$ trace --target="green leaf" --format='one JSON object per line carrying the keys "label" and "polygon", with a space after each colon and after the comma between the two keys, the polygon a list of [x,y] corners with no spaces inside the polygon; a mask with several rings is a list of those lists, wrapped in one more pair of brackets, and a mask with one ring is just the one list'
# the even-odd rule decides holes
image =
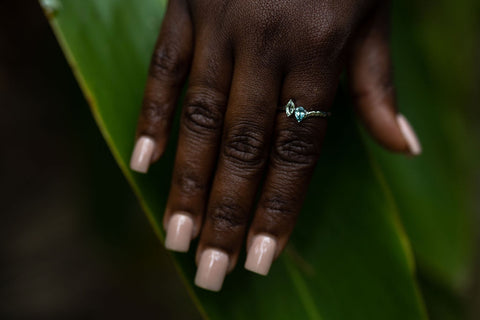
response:
{"label": "green leaf", "polygon": [[[244,271],[240,264],[226,279],[223,290],[219,293],[210,293],[192,286],[195,269],[193,254],[175,254],[179,269],[194,300],[204,316],[214,319],[246,319],[250,318],[287,319],[426,319],[424,306],[415,281],[414,262],[407,237],[403,232],[392,195],[376,162],[368,152],[351,115],[340,113],[333,118],[324,151],[314,178],[301,216],[288,248],[274,265],[268,277],[261,277]],[[133,138],[149,61],[164,9],[164,1],[146,0],[139,2],[124,0],[57,0],[42,2],[53,28],[91,107],[96,120],[119,165],[138,197],[158,237],[163,240],[161,222],[170,180],[174,151],[174,138],[165,156],[146,175],[134,174],[127,166],[133,145]]]}
{"label": "green leaf", "polygon": [[414,251],[422,276],[461,295],[469,285],[474,256],[473,208],[476,204],[473,177],[479,162],[479,152],[471,145],[478,145],[477,135],[473,134],[472,124],[465,118],[477,88],[476,69],[470,67],[476,64],[474,47],[478,37],[480,14],[480,3],[475,0],[450,1],[446,0],[438,1],[435,6],[421,4],[414,0],[394,1],[393,48],[396,82],[400,110],[406,115],[415,128],[424,148],[422,156],[414,161],[390,154],[376,146],[372,147],[393,192]]}

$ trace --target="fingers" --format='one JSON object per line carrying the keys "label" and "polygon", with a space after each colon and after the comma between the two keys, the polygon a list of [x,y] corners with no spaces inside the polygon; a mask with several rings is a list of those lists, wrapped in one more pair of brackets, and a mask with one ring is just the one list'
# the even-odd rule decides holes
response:
{"label": "fingers", "polygon": [[[293,116],[288,118],[283,111],[277,115],[275,133],[265,182],[249,233],[247,243],[247,258],[245,264],[246,269],[262,275],[268,274],[271,264],[284,248],[289,238],[301,209],[305,194],[319,156],[327,125],[326,119],[320,118],[306,118],[299,123]],[[320,80],[293,74],[285,79],[282,95],[282,103],[286,103],[290,99],[294,98],[296,106],[303,106],[308,110],[328,110],[333,98],[338,78],[326,76],[325,85],[317,84]]]}
{"label": "fingers", "polygon": [[393,83],[391,54],[389,43],[389,7],[387,2],[381,4],[364,23],[354,38],[348,67],[350,87],[359,116],[370,133],[381,145],[390,150],[415,155],[421,154],[421,146],[414,131],[404,116],[397,112],[395,94]]}
{"label": "fingers", "polygon": [[141,111],[138,122],[136,135],[137,139],[131,159],[130,168],[135,171],[146,173],[151,163],[158,160],[163,153],[167,142],[177,100],[189,68],[191,58],[193,42],[192,33],[192,26],[187,6],[184,0],[169,1],[169,3],[161,30],[151,62]]}
{"label": "fingers", "polygon": [[[197,251],[198,268],[195,282],[197,286],[214,291],[220,290],[226,271],[232,270],[235,265],[245,237],[247,227],[251,214],[258,186],[261,180],[268,153],[268,146],[273,128],[273,120],[276,112],[281,78],[276,70],[260,69],[254,67],[251,63],[237,60],[225,120],[224,130],[217,168],[211,191],[206,217]],[[224,272],[213,272],[214,269],[220,269]]]}
{"label": "fingers", "polygon": [[167,231],[165,245],[167,249],[183,252],[188,251],[191,239],[199,233],[207,201],[210,186],[218,153],[223,126],[224,113],[226,108],[232,72],[230,49],[217,40],[213,41],[200,35],[198,36],[189,84],[184,102],[177,150],[171,187],[164,219],[164,225]]}

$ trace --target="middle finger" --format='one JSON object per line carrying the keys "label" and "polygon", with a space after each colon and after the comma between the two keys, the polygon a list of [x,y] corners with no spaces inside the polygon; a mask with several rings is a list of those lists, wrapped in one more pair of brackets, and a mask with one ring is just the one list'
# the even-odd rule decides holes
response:
{"label": "middle finger", "polygon": [[243,242],[258,186],[260,182],[265,164],[268,157],[268,146],[272,132],[278,99],[281,79],[279,71],[265,67],[260,68],[250,59],[238,59],[236,64],[225,118],[224,130],[217,168],[213,182],[206,216],[197,253],[198,268],[195,282],[198,286],[215,291],[220,290],[226,272],[233,269]]}

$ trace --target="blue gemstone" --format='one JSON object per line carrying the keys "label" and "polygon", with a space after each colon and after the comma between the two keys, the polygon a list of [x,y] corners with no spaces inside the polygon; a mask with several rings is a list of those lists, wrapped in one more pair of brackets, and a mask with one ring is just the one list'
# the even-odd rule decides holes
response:
{"label": "blue gemstone", "polygon": [[295,110],[295,117],[299,123],[300,122],[304,119],[304,118],[306,115],[306,110],[302,107],[297,107]]}

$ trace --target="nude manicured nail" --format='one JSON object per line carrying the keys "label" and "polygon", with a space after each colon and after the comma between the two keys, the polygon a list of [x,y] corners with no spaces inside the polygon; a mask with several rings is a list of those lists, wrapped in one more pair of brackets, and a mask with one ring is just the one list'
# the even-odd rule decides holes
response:
{"label": "nude manicured nail", "polygon": [[413,155],[417,155],[421,154],[422,150],[421,145],[415,132],[412,127],[408,121],[402,114],[398,114],[397,117],[397,122],[404,137],[407,142],[410,152]]}
{"label": "nude manicured nail", "polygon": [[189,248],[190,243],[192,236],[193,225],[193,221],[191,217],[185,214],[177,213],[173,214],[168,223],[168,228],[166,233],[165,246],[169,250],[181,252],[187,252]]}
{"label": "nude manicured nail", "polygon": [[219,250],[213,249],[207,249],[202,252],[195,279],[195,284],[200,287],[207,290],[216,291],[220,291],[226,274],[229,262],[229,258],[227,254]]}
{"label": "nude manicured nail", "polygon": [[271,237],[263,235],[257,235],[254,239],[250,248],[248,252],[247,258],[245,264],[245,269],[257,273],[261,275],[267,275],[272,264],[275,255],[276,247],[276,240]]}
{"label": "nude manicured nail", "polygon": [[150,165],[151,160],[155,145],[154,139],[146,136],[141,136],[137,141],[134,148],[132,155],[130,164],[130,168],[135,171],[142,173],[146,173]]}

